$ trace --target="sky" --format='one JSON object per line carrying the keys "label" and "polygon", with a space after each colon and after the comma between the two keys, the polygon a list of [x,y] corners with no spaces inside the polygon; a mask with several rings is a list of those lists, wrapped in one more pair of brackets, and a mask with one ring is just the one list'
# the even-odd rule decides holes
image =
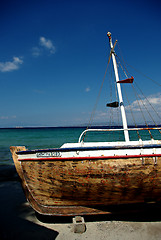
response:
{"label": "sky", "polygon": [[[145,95],[142,101],[148,98],[151,104],[152,102],[159,113],[161,109],[161,90],[160,85],[154,84],[151,79],[161,84],[160,72],[161,68],[161,2],[156,0],[144,0],[140,1],[118,0],[113,1],[103,0],[38,0],[27,1],[11,0],[7,0],[0,3],[0,119],[0,127],[35,126],[75,126],[88,124],[93,109],[95,109],[95,116],[94,123],[99,124],[108,123],[111,110],[106,108],[106,104],[109,99],[108,95],[109,85],[104,83],[103,89],[96,109],[96,103],[107,65],[110,51],[107,35],[108,30],[112,33],[113,43],[117,38],[119,48],[125,62],[129,64],[130,72],[136,82],[142,89]],[[133,97],[132,98],[130,104],[139,123],[143,121],[136,115],[140,112]],[[138,74],[139,71],[150,78],[148,79],[143,76]],[[130,107],[126,106],[127,115],[129,115]],[[132,90],[127,90],[130,96]],[[131,125],[131,117],[129,121]]]}

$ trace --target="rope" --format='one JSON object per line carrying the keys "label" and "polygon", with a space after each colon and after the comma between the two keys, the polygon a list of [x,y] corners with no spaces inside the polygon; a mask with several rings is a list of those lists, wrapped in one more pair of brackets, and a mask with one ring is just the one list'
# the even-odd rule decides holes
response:
{"label": "rope", "polygon": [[157,85],[161,87],[161,84],[160,84],[156,81],[146,75],[132,66],[133,65],[127,64],[129,66],[135,70],[137,72],[142,75],[146,78],[150,80],[156,84]]}
{"label": "rope", "polygon": [[[121,49],[119,45],[119,43],[117,44],[120,54],[120,55],[122,59],[123,65],[124,63],[124,68],[128,74],[130,77],[130,75],[126,67],[126,66],[123,56]],[[124,71],[125,75],[126,76],[127,76],[126,73]],[[116,57],[119,59],[120,59],[118,56]],[[127,78],[128,78],[129,77],[127,77]]]}
{"label": "rope", "polygon": [[[92,123],[95,113],[98,103],[101,93],[105,79],[107,71],[110,62],[111,52],[110,54],[105,72],[103,79],[94,107],[90,117],[89,123],[86,129],[87,130],[88,130]],[[148,128],[148,125],[141,107],[140,102],[141,100],[142,104],[147,111],[147,112],[154,123],[156,127],[158,127],[155,121],[145,105],[143,101],[137,92],[132,83],[131,83],[135,96],[143,118],[147,128]],[[127,79],[129,74],[130,77],[130,75],[126,67],[125,62],[121,53],[121,50],[118,43],[119,50],[122,58],[123,66],[121,64],[120,58],[115,54],[119,61],[118,62],[122,69]],[[161,84],[160,84],[147,76],[129,64],[126,64],[131,67],[137,72],[141,74],[145,77],[149,79],[156,84],[160,86],[161,86]],[[149,101],[144,95],[140,89],[136,84],[137,87],[152,108],[159,118],[160,120],[161,118],[158,113],[154,108]],[[130,109],[131,114],[135,125],[135,127],[137,127],[135,119],[127,96],[126,91],[125,92],[126,96]],[[147,129],[152,139],[153,139],[150,129]],[[113,112],[111,112],[112,119],[110,119],[110,122],[114,121],[113,120]],[[141,139],[138,129],[137,132],[139,139]],[[85,133],[83,138],[82,141],[83,142],[86,135],[86,133]],[[117,96],[117,90],[116,92],[116,98]],[[116,84],[115,86],[115,91],[116,89]],[[161,133],[161,130],[158,131]],[[110,96],[112,97],[111,93]],[[140,101],[138,100],[139,98],[140,100]],[[127,76],[127,72],[128,74]]]}
{"label": "rope", "polygon": [[[126,67],[125,62],[123,58],[122,54],[119,55],[121,55],[124,66],[124,69],[121,63],[120,59],[116,54],[116,56],[118,60],[117,62],[118,62],[120,66],[126,77],[127,79],[129,75],[130,77],[130,75]],[[126,97],[130,110],[131,115],[135,126],[137,129],[137,125],[132,111],[131,105],[128,98],[124,85],[123,86],[123,87]],[[141,137],[138,130],[136,130],[137,132],[138,138],[141,139]],[[120,48],[118,44],[118,46],[121,54],[121,49]],[[128,72],[128,76],[127,74]]]}
{"label": "rope", "polygon": [[[150,80],[156,84],[156,85],[161,86],[161,84],[149,77],[143,73],[139,70],[138,70],[131,65],[127,63],[127,65],[134,69],[134,70],[142,75],[146,78]],[[129,73],[126,67],[126,66],[122,53],[121,49],[119,45],[119,43],[117,43],[118,48],[120,53],[121,59],[122,57],[122,61],[124,65],[124,67],[125,69],[129,76]],[[118,59],[119,59],[119,58],[117,55]]]}
{"label": "rope", "polygon": [[[107,65],[103,79],[99,92],[97,97],[96,102],[95,104],[92,112],[91,115],[88,126],[87,126],[86,130],[88,130],[92,123],[93,119],[97,106],[101,93],[105,79],[107,71],[110,61],[108,61]],[[82,141],[83,142],[86,135],[86,133],[85,133],[83,138]]]}
{"label": "rope", "polygon": [[[112,70],[110,73],[111,77],[110,75],[110,102],[112,102],[112,84],[113,86],[112,81]],[[113,124],[113,108],[110,107],[110,119],[109,126],[111,127]],[[111,69],[110,68],[110,70],[111,70]]]}
{"label": "rope", "polygon": [[[126,65],[123,57],[122,54],[119,44],[117,44],[119,49],[123,64],[124,64],[124,68],[123,67],[120,62],[119,60],[119,62],[120,65],[126,77],[128,77],[126,73],[127,72],[128,72],[129,75],[129,73],[126,67]],[[156,84],[160,86],[161,86],[160,84],[144,74],[138,70],[134,68],[134,67],[129,64],[126,64],[131,67],[136,71],[141,74],[145,77],[149,79]],[[149,104],[152,108],[153,110],[157,115],[160,119],[161,119],[158,113],[157,112],[146,97],[145,97],[143,93],[135,82],[135,83],[137,87],[140,91]],[[158,127],[155,121],[152,116],[148,110],[140,97],[139,97],[148,113],[156,127]],[[142,114],[147,127],[148,127],[148,126],[143,113],[138,100],[137,100]],[[149,131],[151,138],[152,138],[151,132]],[[130,108],[131,113],[132,113],[131,108],[131,107],[129,104]],[[120,61],[120,58],[118,56],[117,57]],[[132,84],[133,88],[135,87]],[[160,129],[159,132],[161,133]],[[126,70],[126,72],[124,71]],[[136,97],[136,94],[135,95]],[[125,68],[125,70],[124,69]]]}
{"label": "rope", "polygon": [[[136,128],[138,127],[135,120],[132,110],[131,105],[128,98],[126,91],[124,86],[123,85],[124,90],[127,100],[130,110],[133,121]],[[138,138],[141,139],[141,137],[138,130],[136,130],[137,132]],[[132,83],[131,82],[131,84],[132,84]]]}
{"label": "rope", "polygon": [[[151,107],[158,117],[160,120],[161,118],[158,113],[149,101],[147,97],[146,99],[146,97],[143,93],[141,89],[139,87],[135,81],[135,83],[136,85],[139,90],[148,103]],[[148,110],[145,105],[144,105],[148,113],[156,127],[158,127],[158,126],[154,119]],[[160,132],[161,134],[161,130],[157,130]]]}
{"label": "rope", "polygon": [[[133,90],[135,94],[137,101],[139,107],[144,120],[147,127],[148,128],[148,124],[147,123],[144,115],[142,109],[138,100],[139,97],[143,104],[143,102],[141,98],[140,98],[135,89],[132,83]],[[148,129],[148,131],[150,135],[151,139],[153,139],[153,137],[150,130]],[[144,103],[143,105],[145,106]],[[138,95],[138,99],[137,97]]]}
{"label": "rope", "polygon": [[143,93],[142,91],[138,86],[136,82],[135,83],[136,85],[139,90],[143,96],[147,101],[154,111],[160,120],[161,118],[158,113],[153,106],[149,101],[147,97],[146,99],[146,97]]}
{"label": "rope", "polygon": [[[121,63],[118,56],[116,54],[116,56],[118,60],[117,62],[118,62],[120,66],[126,77],[127,79],[129,74],[130,77],[129,73],[128,72],[128,76],[122,65],[121,64]],[[126,69],[126,68],[125,67],[125,69]]]}

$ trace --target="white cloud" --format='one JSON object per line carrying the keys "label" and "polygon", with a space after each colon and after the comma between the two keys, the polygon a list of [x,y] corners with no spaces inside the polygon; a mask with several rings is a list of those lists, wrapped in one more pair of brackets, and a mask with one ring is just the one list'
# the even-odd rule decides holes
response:
{"label": "white cloud", "polygon": [[0,120],[15,119],[17,117],[14,115],[12,116],[0,116]]}
{"label": "white cloud", "polygon": [[0,62],[0,71],[3,72],[8,72],[13,71],[19,69],[20,65],[24,62],[23,61],[21,58],[17,57],[13,57],[13,60],[12,61],[4,62]]}
{"label": "white cloud", "polygon": [[50,51],[51,54],[54,54],[56,50],[54,45],[53,44],[51,40],[47,39],[44,37],[40,37],[40,45]]}
{"label": "white cloud", "polygon": [[131,105],[126,107],[127,110],[129,110],[131,106],[132,111],[140,112],[140,105],[142,110],[143,108],[148,109],[151,108],[152,110],[152,106],[157,112],[160,108],[161,110],[161,93],[156,93],[158,94],[151,95],[145,98],[139,99],[140,100],[135,100],[135,101],[131,103]]}
{"label": "white cloud", "polygon": [[54,54],[56,51],[56,49],[51,40],[46,38],[42,36],[43,37],[40,37],[39,41],[38,46],[33,47],[32,50],[32,54],[34,57],[38,57],[43,54],[43,51],[46,50],[51,54]]}
{"label": "white cloud", "polygon": [[46,93],[42,90],[36,89],[32,91],[39,94],[43,94]]}
{"label": "white cloud", "polygon": [[7,116],[0,116],[1,121],[2,120],[10,118]]}
{"label": "white cloud", "polygon": [[[157,94],[150,95],[145,98],[142,98],[137,101],[138,100],[133,101],[130,105],[126,106],[125,108],[127,115],[128,122],[133,124],[133,118],[134,117],[136,123],[139,124],[145,124],[145,119],[148,124],[153,124],[155,123],[160,124],[160,120],[161,104],[161,93],[157,93]],[[131,112],[132,110],[133,116],[133,117],[132,117]],[[130,118],[130,122],[129,120]]]}
{"label": "white cloud", "polygon": [[36,57],[40,56],[42,53],[41,49],[37,47],[33,47],[32,50],[32,55]]}
{"label": "white cloud", "polygon": [[158,94],[154,96],[150,96],[148,99],[151,104],[156,106],[157,104],[160,108],[161,104],[161,94]]}
{"label": "white cloud", "polygon": [[[127,117],[128,125],[136,123],[137,124],[145,124],[145,119],[148,124],[154,124],[154,120],[158,125],[160,123],[160,119],[161,105],[161,93],[157,93],[157,94],[150,95],[145,98],[140,99],[137,101],[133,101],[129,106],[125,106],[126,113]],[[103,123],[109,124],[113,123],[115,125],[122,125],[121,114],[120,109],[107,108],[106,111],[96,111],[93,118],[93,122],[99,123]],[[132,110],[133,115],[132,117],[131,112]],[[141,110],[140,108],[141,105]],[[134,121],[135,118],[135,122]]]}
{"label": "white cloud", "polygon": [[85,92],[89,92],[90,91],[90,87],[87,87],[85,90]]}

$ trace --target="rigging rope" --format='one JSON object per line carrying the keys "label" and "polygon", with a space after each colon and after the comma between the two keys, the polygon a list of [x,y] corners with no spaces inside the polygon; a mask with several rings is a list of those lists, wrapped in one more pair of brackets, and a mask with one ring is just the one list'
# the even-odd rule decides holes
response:
{"label": "rigging rope", "polygon": [[119,61],[117,61],[120,66],[126,77],[127,79],[129,74],[130,77],[129,73],[128,72],[128,76],[125,70],[121,64],[119,57],[116,55],[116,56],[118,60]]}
{"label": "rigging rope", "polygon": [[[124,64],[124,69],[123,67],[120,62],[121,62],[119,57],[118,56],[116,57],[120,60],[118,61],[126,77],[128,77],[126,73],[127,71],[129,75],[129,73],[126,67],[126,65],[123,57],[121,51],[119,44],[117,44],[119,49],[123,64]],[[147,101],[152,108],[153,110],[157,115],[160,120],[161,118],[158,113],[149,101],[145,96],[141,90],[138,86],[136,82],[135,83],[136,85],[139,90],[143,96]],[[129,64],[126,64],[131,67],[136,71],[141,74],[145,77],[149,79],[156,84],[160,86],[161,86],[160,84],[144,74],[138,70],[137,70]],[[142,103],[147,111],[149,115],[156,127],[158,127],[158,125],[156,123],[154,119],[148,110],[143,101],[140,97],[139,97]],[[147,123],[142,110],[140,104],[138,100],[137,101],[139,106],[145,122],[147,127],[148,127]],[[151,138],[152,136],[150,130],[149,131]],[[130,108],[131,113],[132,113],[131,108],[131,107],[129,104]],[[161,130],[157,130],[160,132],[161,134]],[[135,87],[132,84],[133,88]],[[136,94],[135,95],[136,97]],[[134,121],[134,118],[133,119]]]}
{"label": "rigging rope", "polygon": [[135,81],[135,83],[136,85],[139,90],[143,96],[147,101],[154,111],[160,120],[161,118],[158,113],[153,106],[149,101],[147,97],[146,99],[146,97],[143,93],[141,89],[139,87]]}
{"label": "rigging rope", "polygon": [[[135,83],[136,85],[139,90],[143,96],[149,104],[160,120],[161,118],[158,113],[149,101],[147,97],[146,99],[146,97],[143,93],[141,89],[139,87],[135,81]],[[146,107],[144,103],[144,106],[146,109],[148,113],[156,127],[158,127],[158,126],[154,119]],[[161,130],[158,129],[158,130],[161,134]]]}
{"label": "rigging rope", "polygon": [[161,84],[160,84],[156,81],[146,75],[139,70],[138,70],[131,65],[130,64],[126,64],[129,66],[134,69],[134,70],[142,75],[146,78],[150,80],[156,84],[157,85],[161,87]]}
{"label": "rigging rope", "polygon": [[[105,79],[107,71],[110,61],[108,61],[107,65],[103,79],[99,92],[98,97],[97,95],[96,103],[95,104],[92,112],[91,115],[88,126],[87,126],[86,130],[90,129],[89,128],[89,126],[90,128],[93,120],[93,119],[97,106],[101,93]],[[83,138],[82,141],[83,142],[86,135],[86,133],[85,133]]]}
{"label": "rigging rope", "polygon": [[[137,100],[138,106],[139,106],[142,115],[145,123],[147,127],[148,128],[148,125],[142,110],[142,108],[141,108],[138,98],[140,98],[141,102],[143,103],[142,99],[139,96],[137,93],[132,83],[132,86]],[[153,139],[153,137],[150,130],[148,129],[148,132],[149,132],[151,139]],[[138,96],[138,98],[137,97]],[[144,105],[144,104],[143,104]]]}
{"label": "rigging rope", "polygon": [[[123,56],[121,49],[119,45],[119,43],[117,44],[120,54],[124,67],[124,69],[127,71],[123,73],[127,73],[128,73],[129,77],[130,75],[126,67],[126,66]],[[121,59],[117,56],[117,57],[119,60]],[[128,76],[126,74],[124,75]],[[120,60],[120,62],[121,62],[121,61]]]}
{"label": "rigging rope", "polygon": [[[153,137],[149,128],[147,122],[140,104],[141,101],[142,103],[142,104],[147,111],[147,112],[154,123],[156,127],[158,127],[155,121],[145,105],[143,101],[137,92],[132,83],[131,83],[136,99],[146,126],[152,140],[153,138]],[[105,72],[101,86],[92,112],[90,118],[89,123],[86,129],[87,130],[88,130],[92,123],[95,113],[98,103],[101,93],[105,79],[107,71],[110,62],[111,52],[110,54]],[[120,58],[115,54],[119,61],[118,62],[126,77],[127,79],[129,74],[130,77],[130,75],[126,67],[125,62],[121,54],[123,64],[123,67],[121,64]],[[161,84],[160,84],[147,76],[141,72],[137,70],[133,67],[131,65],[127,64],[127,65],[131,67],[136,71],[152,81],[156,84],[160,86],[161,86]],[[149,101],[144,95],[137,85],[136,83],[137,88],[140,90],[140,91],[144,97],[160,119],[161,119],[161,118],[158,113],[154,108]],[[136,128],[137,128],[136,122],[132,111],[131,106],[128,99],[127,94],[126,95],[132,117]],[[113,111],[110,115],[112,118],[112,119],[110,118],[110,124],[111,124],[113,120]],[[115,84],[116,97],[118,97],[116,87],[117,86]],[[141,139],[138,129],[137,132],[139,139]],[[86,132],[83,137],[82,142],[83,142],[87,132]],[[120,52],[121,53],[121,50],[118,43],[118,45]],[[110,94],[111,98],[112,100],[112,94]],[[161,133],[161,130],[158,131]],[[112,110],[112,108],[111,107],[111,112]],[[127,74],[128,72],[128,76]],[[116,82],[114,83],[116,84]],[[126,91],[124,92],[126,93]],[[138,100],[139,99],[141,100]]]}
{"label": "rigging rope", "polygon": [[[113,84],[112,79],[112,71],[110,71],[110,102],[112,102],[112,88]],[[111,127],[113,124],[113,108],[112,107],[108,108],[110,109],[110,113],[109,116],[110,114],[110,119],[109,126]]]}
{"label": "rigging rope", "polygon": [[[134,115],[132,111],[131,105],[128,98],[126,91],[124,86],[123,86],[125,94],[127,99],[128,105],[130,109],[130,111],[134,124],[136,128],[138,127],[136,123]],[[138,138],[141,139],[141,137],[138,130],[136,130],[137,132]],[[131,84],[132,84],[132,83],[131,82]]]}
{"label": "rigging rope", "polygon": [[[120,113],[119,115],[120,111],[120,105],[119,108],[116,109],[117,113],[117,122],[119,124],[117,124],[119,128],[120,120]],[[118,99],[118,97],[117,84],[115,80],[115,91],[116,101],[120,101]],[[121,140],[121,136],[122,132],[121,131],[117,133],[119,133],[119,140]],[[117,57],[116,53],[115,56]],[[118,64],[117,65],[118,67]]]}
{"label": "rigging rope", "polygon": [[[161,84],[149,77],[143,73],[139,70],[138,70],[131,65],[129,64],[127,62],[125,65],[125,63],[122,53],[121,49],[119,45],[119,41],[117,44],[120,54],[120,55],[122,59],[122,63],[123,61],[124,67],[129,76],[129,73],[127,69],[127,67],[126,69],[126,64],[127,64],[128,66],[132,68],[137,72],[144,76],[146,78],[150,80],[156,84],[156,85],[161,86]],[[119,59],[119,58],[117,55],[118,59]]]}

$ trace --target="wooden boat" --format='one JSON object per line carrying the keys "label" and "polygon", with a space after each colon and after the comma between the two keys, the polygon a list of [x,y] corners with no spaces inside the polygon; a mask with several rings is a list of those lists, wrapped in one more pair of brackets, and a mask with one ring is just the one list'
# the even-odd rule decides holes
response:
{"label": "wooden boat", "polygon": [[[111,205],[140,203],[148,201],[161,201],[161,140],[154,140],[154,139],[133,141],[129,140],[129,131],[138,131],[145,130],[145,128],[132,128],[128,129],[120,85],[123,83],[132,83],[134,78],[128,78],[125,80],[119,80],[118,72],[114,49],[112,42],[111,34],[107,33],[111,49],[110,54],[113,61],[115,76],[119,99],[119,103],[112,103],[110,107],[116,107],[120,106],[123,125],[123,129],[86,129],[80,136],[78,143],[65,143],[60,148],[33,150],[28,150],[23,146],[10,147],[15,165],[18,173],[27,199],[35,211],[41,214],[46,215],[58,216],[102,214],[107,214],[106,207]],[[92,131],[96,132],[113,131],[123,131],[125,140],[116,142],[84,142],[84,136],[86,133]],[[160,130],[156,127],[152,129]],[[152,128],[147,128],[149,132]]]}

